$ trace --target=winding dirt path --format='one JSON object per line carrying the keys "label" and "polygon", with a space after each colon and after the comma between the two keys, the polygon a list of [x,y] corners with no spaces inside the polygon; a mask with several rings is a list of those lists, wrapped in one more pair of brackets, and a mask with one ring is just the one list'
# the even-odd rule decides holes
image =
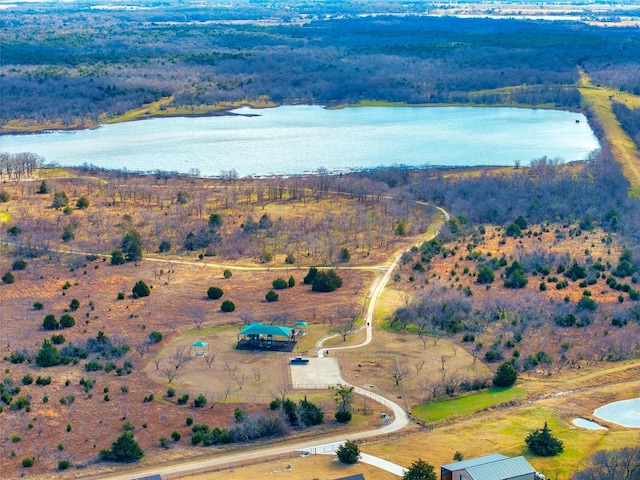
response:
{"label": "winding dirt path", "polygon": [[[332,452],[346,440],[357,440],[392,433],[405,428],[410,422],[406,412],[401,406],[380,395],[343,381],[343,385],[354,386],[354,392],[378,402],[393,412],[393,420],[382,427],[371,430],[290,443],[283,445],[253,449],[243,452],[235,452],[228,455],[213,455],[209,458],[153,467],[140,468],[123,473],[98,475],[91,477],[96,479],[133,480],[156,474],[164,476],[171,476],[218,466],[239,464],[245,461],[286,454],[297,451],[307,451],[311,453],[323,453]],[[322,348],[323,344],[331,336],[320,340],[317,345],[318,360],[322,359],[326,351],[361,348],[371,343],[373,336],[373,321],[376,304],[405,250],[397,253],[390,265],[381,265],[363,268],[379,270],[385,272],[376,278],[369,292],[367,300],[368,304],[365,320],[366,338],[361,344],[345,347]],[[415,202],[422,205],[435,208],[441,213],[444,220],[436,230],[423,241],[427,241],[437,236],[444,222],[450,219],[450,214],[443,209],[423,202]],[[200,262],[176,261],[172,263],[203,265]],[[254,267],[233,267],[240,269],[254,269]],[[161,261],[145,257],[145,261]],[[224,267],[223,265],[205,264],[209,266]]]}

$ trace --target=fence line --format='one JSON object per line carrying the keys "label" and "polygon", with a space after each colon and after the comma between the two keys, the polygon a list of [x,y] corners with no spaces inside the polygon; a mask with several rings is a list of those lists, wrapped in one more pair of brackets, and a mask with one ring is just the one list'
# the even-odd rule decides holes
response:
{"label": "fence line", "polygon": [[[405,410],[409,415],[410,411],[410,408],[407,397],[402,377],[399,378],[400,382],[400,385],[402,389],[403,396],[405,404]],[[400,374],[400,368],[397,355],[394,355],[395,363],[397,374]]]}
{"label": "fence line", "polygon": [[176,393],[175,399],[179,398],[185,392],[189,397],[189,401],[186,405],[191,404],[194,399],[201,395],[202,395],[206,398],[208,402],[220,402],[232,400],[262,403],[269,403],[273,398],[272,396],[264,395],[240,393],[238,392],[221,393],[215,392],[202,392],[191,390],[185,390],[187,391]]}
{"label": "fence line", "polygon": [[331,351],[331,355],[338,357],[359,357],[364,358],[389,357],[393,357],[397,354],[393,352],[370,352],[364,353],[346,349],[344,350],[337,350]]}
{"label": "fence line", "polygon": [[[212,473],[218,473],[224,471],[233,471],[236,469],[271,463],[284,460],[300,457],[304,451],[313,454],[320,454],[329,453],[335,451],[336,445],[324,445],[317,447],[309,447],[280,454],[254,458],[212,466],[196,468],[180,472],[162,474],[162,478],[166,480],[176,480],[187,477]],[[388,442],[396,438],[415,435],[423,432],[423,430],[414,430],[410,431],[400,431],[353,440],[360,445],[379,443],[383,441]]]}
{"label": "fence line", "polygon": [[[183,405],[188,406],[192,405],[194,399],[201,395],[205,397],[207,401],[213,403],[217,401],[222,402],[231,400],[264,403],[268,403],[275,398],[271,395],[264,395],[235,392],[224,393],[214,392],[202,392],[194,390],[177,391],[173,399],[177,401],[183,394],[189,395],[189,401]],[[307,390],[319,390],[330,389],[338,385],[338,383],[333,384],[329,383],[321,384],[313,384],[297,383],[290,386],[294,389]],[[363,389],[363,392],[358,393],[375,399],[376,396],[384,397],[383,395],[374,393]]]}
{"label": "fence line", "polygon": [[315,390],[330,389],[339,384],[302,384],[298,383],[296,384],[292,384],[292,388],[294,389],[307,390]]}
{"label": "fence line", "polygon": [[274,462],[299,457],[301,453],[298,451],[292,451],[287,453],[276,455],[243,460],[236,462],[230,462],[226,464],[197,468],[186,471],[174,473],[162,474],[162,478],[168,480],[180,479],[184,477],[199,475],[205,475],[211,473],[217,473],[223,471],[233,471],[237,468],[241,468]]}

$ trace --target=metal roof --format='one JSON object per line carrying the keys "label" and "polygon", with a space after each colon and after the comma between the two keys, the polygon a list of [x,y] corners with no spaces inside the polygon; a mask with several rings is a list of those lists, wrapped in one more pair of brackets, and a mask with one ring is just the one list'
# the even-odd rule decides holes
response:
{"label": "metal roof", "polygon": [[244,327],[239,334],[244,335],[264,335],[279,336],[290,337],[292,328],[288,327],[275,325],[264,325],[259,322],[257,322]]}
{"label": "metal roof", "polygon": [[501,454],[495,453],[493,454],[487,455],[471,459],[453,463],[442,465],[441,468],[446,469],[450,471],[458,471],[466,469],[472,467],[502,460],[509,458]]}
{"label": "metal roof", "polygon": [[365,480],[365,478],[363,474],[359,473],[359,474],[352,475],[345,477],[341,477],[335,480]]}
{"label": "metal roof", "polygon": [[509,458],[466,468],[467,473],[471,476],[473,480],[506,480],[528,474],[533,474],[535,470],[524,457],[520,456],[519,457]]}

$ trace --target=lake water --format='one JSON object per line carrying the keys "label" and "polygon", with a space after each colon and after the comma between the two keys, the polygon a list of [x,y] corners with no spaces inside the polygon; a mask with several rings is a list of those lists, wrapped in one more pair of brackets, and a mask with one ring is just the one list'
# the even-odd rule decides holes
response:
{"label": "lake water", "polygon": [[576,418],[571,422],[575,425],[582,428],[590,430],[606,430],[606,427],[604,427],[595,422],[582,418]]}
{"label": "lake water", "polygon": [[640,397],[627,400],[619,401],[607,404],[597,409],[593,413],[595,417],[623,426],[633,428],[640,428]]}
{"label": "lake water", "polygon": [[198,118],[167,118],[108,125],[91,130],[0,137],[0,152],[32,152],[44,157],[46,163],[55,163],[64,166],[79,166],[86,163],[106,168],[145,172],[158,170],[197,173],[202,176],[216,176],[233,169],[241,176],[280,174],[297,174],[316,171],[320,167],[336,171],[398,165],[419,166],[473,166],[478,165],[511,166],[518,162],[523,165],[543,156],[571,161],[582,160],[599,145],[583,114],[562,111],[509,108],[438,107],[430,108],[392,107],[366,107],[328,110],[318,106],[283,106],[264,110],[238,109],[233,116]]}

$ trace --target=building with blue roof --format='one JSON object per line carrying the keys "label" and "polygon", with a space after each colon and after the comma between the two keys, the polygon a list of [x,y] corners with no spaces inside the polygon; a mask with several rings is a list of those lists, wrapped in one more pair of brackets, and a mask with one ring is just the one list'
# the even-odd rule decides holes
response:
{"label": "building with blue roof", "polygon": [[279,325],[265,325],[258,322],[245,326],[239,333],[236,349],[243,350],[265,350],[284,351],[291,352],[297,343],[295,339],[295,331],[293,328]]}
{"label": "building with blue roof", "polygon": [[510,458],[500,454],[492,454],[441,466],[441,480],[537,480],[544,479],[544,476],[538,473],[523,456]]}

